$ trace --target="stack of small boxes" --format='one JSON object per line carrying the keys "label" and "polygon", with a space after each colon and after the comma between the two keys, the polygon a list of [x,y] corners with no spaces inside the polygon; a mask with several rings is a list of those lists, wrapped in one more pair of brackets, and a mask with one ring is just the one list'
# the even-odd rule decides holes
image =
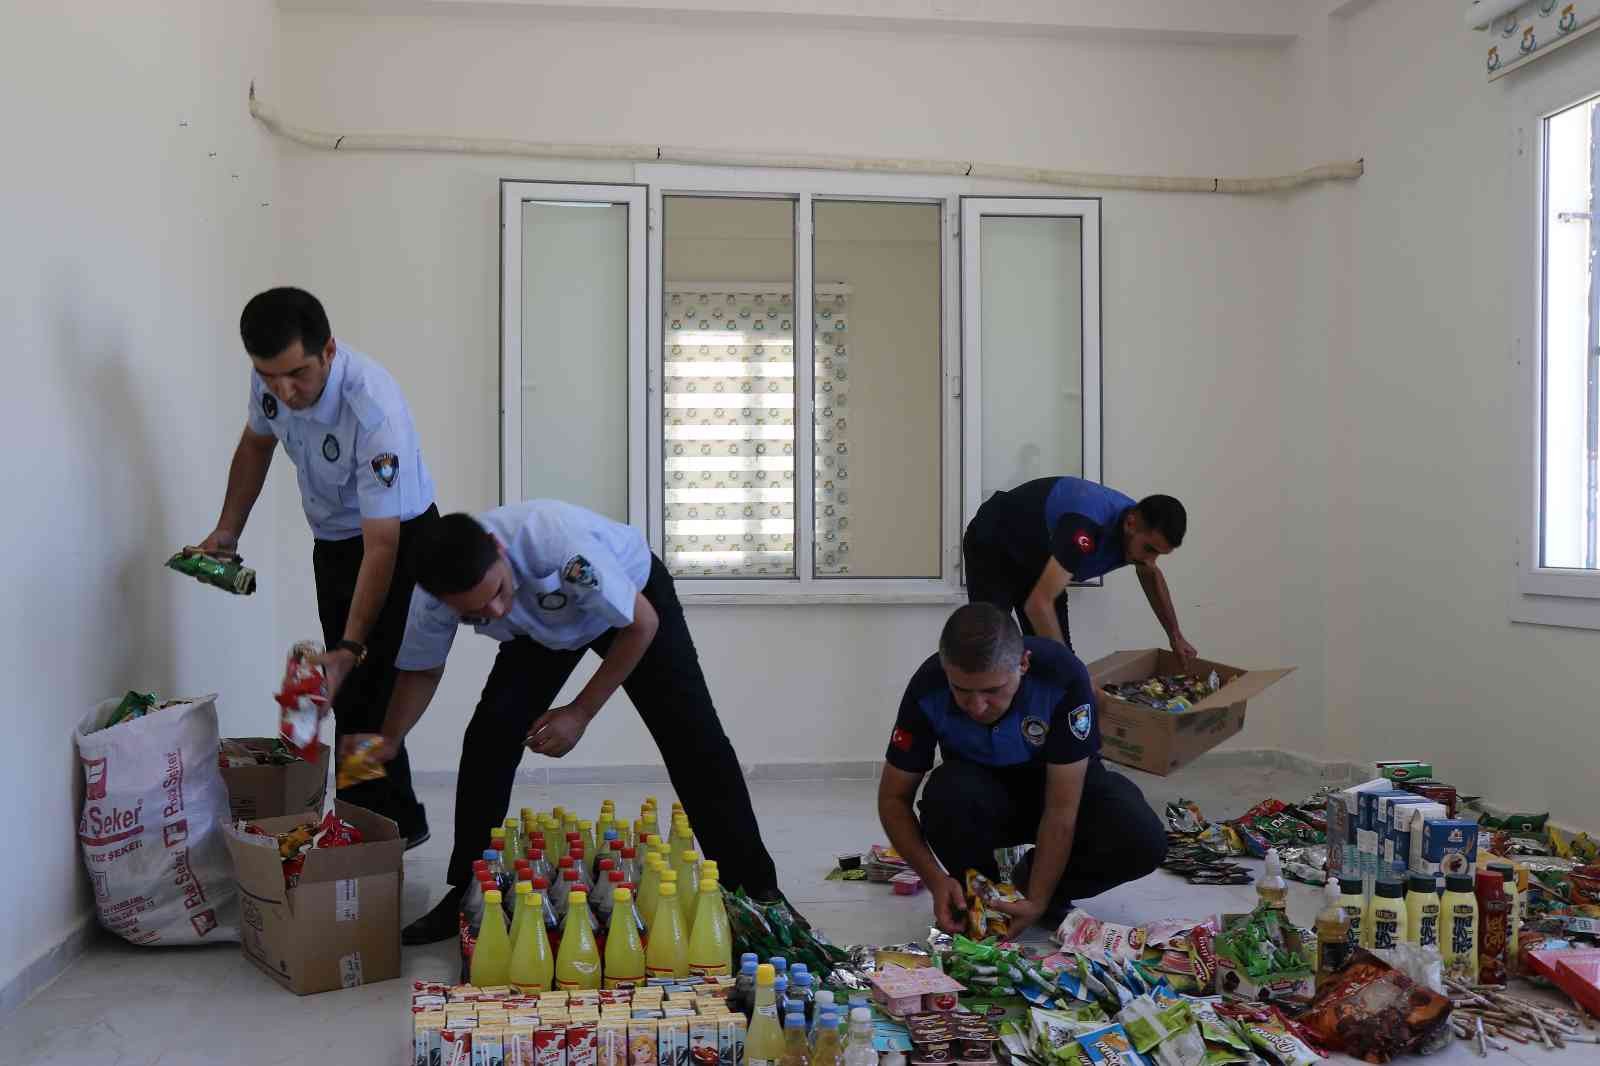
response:
{"label": "stack of small boxes", "polygon": [[988,1066],[993,1063],[993,1045],[997,1032],[986,1019],[971,1013],[957,1013],[958,995],[965,987],[939,970],[928,968],[904,968],[885,966],[870,976],[875,1001],[888,1016],[904,1020],[912,1042],[911,1066],[942,1066],[959,1063],[963,1066]]}
{"label": "stack of small boxes", "polygon": [[630,990],[521,993],[507,986],[482,988],[416,982],[413,987],[413,1066],[692,1066],[743,1066],[747,1020],[726,1005],[733,979],[720,977],[650,985]]}
{"label": "stack of small boxes", "polygon": [[1432,779],[1433,767],[1414,760],[1378,762],[1379,778],[1328,795],[1328,873],[1334,877],[1361,877],[1368,893],[1377,878],[1403,878],[1409,873],[1432,875],[1440,879],[1446,874],[1471,872],[1477,860],[1478,827],[1474,821],[1456,818],[1456,789]]}

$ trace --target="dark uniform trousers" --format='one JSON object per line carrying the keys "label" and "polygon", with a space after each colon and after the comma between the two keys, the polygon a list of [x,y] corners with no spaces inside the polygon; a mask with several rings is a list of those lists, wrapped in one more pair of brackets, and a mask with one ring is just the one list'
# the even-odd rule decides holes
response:
{"label": "dark uniform trousers", "polygon": [[[776,868],[762,841],[742,769],[715,710],[671,576],[659,558],[654,556],[643,594],[659,616],[659,627],[643,658],[622,685],[660,751],[673,788],[683,804],[704,855],[717,861],[723,885],[761,897],[777,890]],[[453,887],[467,884],[472,861],[487,848],[491,828],[502,823],[509,808],[515,774],[525,751],[525,738],[534,721],[549,709],[587,649],[605,657],[617,632],[613,628],[581,649],[553,650],[523,636],[502,644],[463,739],[455,809],[455,840],[446,878]]]}
{"label": "dark uniform trousers", "polygon": [[[1015,614],[1025,636],[1037,636],[1035,629],[1025,610],[1027,598],[1046,564],[1041,560],[1037,571],[1030,573],[1007,549],[1004,535],[981,508],[963,537],[964,574],[969,602],[989,603]],[[1068,596],[1064,590],[1055,602],[1055,612],[1065,645],[1070,649],[1072,645],[1068,615]]]}
{"label": "dark uniform trousers", "polygon": [[[415,545],[422,528],[438,518],[437,507],[431,505],[426,512],[402,524],[394,571],[387,597],[366,639],[367,655],[365,663],[351,672],[334,700],[336,736],[380,731],[395,682],[394,663],[403,639],[415,581]],[[333,648],[343,637],[354,596],[363,554],[363,539],[359,536],[341,541],[315,541],[313,559],[319,614],[327,648]],[[422,813],[413,789],[408,757],[403,745],[398,755],[387,766],[387,777],[340,790],[337,797],[395,820],[404,836],[420,828]]]}
{"label": "dark uniform trousers", "polygon": [[[1044,807],[1045,770],[996,769],[964,760],[950,760],[935,768],[925,782],[918,811],[925,839],[946,870],[959,879],[968,867],[996,877],[995,849],[1034,843]],[[1052,901],[1056,905],[1088,898],[1154,871],[1165,856],[1167,843],[1164,827],[1136,785],[1126,777],[1106,769],[1098,757],[1090,757],[1069,858]]]}

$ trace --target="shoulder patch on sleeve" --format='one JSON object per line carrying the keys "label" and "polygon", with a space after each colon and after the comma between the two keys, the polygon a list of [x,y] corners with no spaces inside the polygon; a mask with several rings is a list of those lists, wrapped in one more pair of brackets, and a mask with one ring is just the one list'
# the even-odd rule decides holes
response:
{"label": "shoulder patch on sleeve", "polygon": [[1091,731],[1092,723],[1092,704],[1086,703],[1075,708],[1069,713],[1068,722],[1072,735],[1079,740],[1087,740]]}
{"label": "shoulder patch on sleeve", "polygon": [[910,732],[897,726],[891,733],[890,745],[897,750],[904,752],[909,752],[913,745],[913,737]]}
{"label": "shoulder patch on sleeve", "polygon": [[598,588],[599,580],[592,564],[582,554],[575,554],[562,566],[562,579],[567,583],[589,588]]}
{"label": "shoulder patch on sleeve", "polygon": [[387,488],[393,486],[399,471],[400,459],[393,453],[383,453],[374,457],[371,461],[371,469],[378,480]]}

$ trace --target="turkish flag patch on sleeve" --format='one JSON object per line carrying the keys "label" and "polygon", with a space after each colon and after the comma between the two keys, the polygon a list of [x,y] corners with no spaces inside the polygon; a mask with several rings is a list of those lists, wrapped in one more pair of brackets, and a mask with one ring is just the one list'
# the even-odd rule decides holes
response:
{"label": "turkish flag patch on sleeve", "polygon": [[1079,531],[1075,537],[1075,543],[1077,548],[1084,553],[1088,553],[1094,551],[1094,540],[1088,532],[1084,531]]}
{"label": "turkish flag patch on sleeve", "polygon": [[902,728],[896,727],[891,734],[890,743],[892,747],[903,752],[909,752],[913,744],[913,738],[910,732]]}

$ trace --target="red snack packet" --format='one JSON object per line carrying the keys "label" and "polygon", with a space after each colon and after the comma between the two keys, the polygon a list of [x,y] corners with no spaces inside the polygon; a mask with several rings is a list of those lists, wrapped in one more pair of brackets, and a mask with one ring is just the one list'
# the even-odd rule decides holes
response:
{"label": "red snack packet", "polygon": [[280,735],[287,746],[303,759],[314,762],[317,752],[317,734],[321,718],[328,708],[325,676],[314,660],[323,652],[317,642],[303,641],[295,643],[288,654],[283,682],[275,698],[280,707]]}
{"label": "red snack packet", "polygon": [[361,832],[353,825],[337,818],[333,812],[329,810],[313,835],[314,847],[327,848],[358,844],[364,841]]}

